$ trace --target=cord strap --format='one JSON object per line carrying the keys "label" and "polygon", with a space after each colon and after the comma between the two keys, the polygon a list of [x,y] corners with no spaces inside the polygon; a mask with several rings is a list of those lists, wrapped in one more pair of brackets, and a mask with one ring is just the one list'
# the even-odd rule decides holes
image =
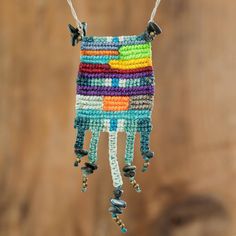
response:
{"label": "cord strap", "polygon": [[[71,10],[72,15],[74,18],[79,31],[79,32],[83,33],[83,25],[81,21],[79,20],[74,7],[72,1],[73,0],[67,0],[67,2]],[[155,5],[153,9],[150,17],[149,22],[153,22],[157,12],[157,10],[160,4],[161,0],[156,0]]]}
{"label": "cord strap", "polygon": [[67,2],[71,10],[72,15],[74,18],[79,31],[79,32],[83,33],[83,27],[82,23],[78,18],[77,14],[73,5],[72,0],[67,0]]}
{"label": "cord strap", "polygon": [[156,2],[150,17],[149,22],[153,22],[157,12],[157,10],[160,4],[161,0],[156,0]]}

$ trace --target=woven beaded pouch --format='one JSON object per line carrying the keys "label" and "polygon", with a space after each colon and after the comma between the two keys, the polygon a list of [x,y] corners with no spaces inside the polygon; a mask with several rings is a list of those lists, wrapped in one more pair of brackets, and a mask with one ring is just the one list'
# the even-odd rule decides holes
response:
{"label": "woven beaded pouch", "polygon": [[[114,198],[111,199],[109,210],[113,218],[120,227],[122,232],[127,232],[126,227],[118,216],[126,206],[126,202],[120,199],[123,192],[122,187],[123,183],[117,158],[117,132],[125,132],[127,137],[123,171],[124,176],[128,178],[130,182],[136,191],[140,193],[141,189],[135,178],[135,172],[136,168],[133,164],[134,152],[134,144],[136,132],[140,134],[140,148],[144,161],[143,171],[146,171],[150,160],[154,155],[149,146],[149,141],[151,129],[151,115],[153,106],[154,94],[154,75],[152,63],[152,57],[151,42],[155,36],[161,33],[160,28],[150,19],[147,29],[143,34],[136,36],[104,37],[98,37],[86,36],[86,24],[79,22],[71,2],[72,1],[68,1],[78,24],[78,28],[69,25],[73,46],[81,41],[81,52],[79,70],[77,80],[76,109],[75,127],[77,131],[75,147],[76,160],[74,165],[78,166],[82,158],[88,155],[88,160],[82,168],[83,182],[82,190],[84,193],[87,189],[87,177],[97,169],[97,149],[100,132],[109,132],[109,160],[114,189]],[[90,130],[92,134],[89,150],[87,151],[83,149],[85,134],[86,130]],[[157,0],[154,10],[156,10],[159,3]]]}

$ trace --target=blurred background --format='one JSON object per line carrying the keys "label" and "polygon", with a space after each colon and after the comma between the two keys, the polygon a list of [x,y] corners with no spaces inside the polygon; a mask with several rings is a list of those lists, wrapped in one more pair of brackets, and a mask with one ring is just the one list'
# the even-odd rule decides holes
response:
{"label": "blurred background", "polygon": [[[236,45],[235,20],[236,4],[234,0],[223,1],[219,0],[162,0],[156,19],[164,33],[153,42],[153,60],[157,81],[151,145],[156,154],[147,173],[137,172],[137,179],[144,191],[140,194],[135,193],[126,179],[124,199],[129,204],[122,217],[130,230],[127,235],[172,236],[236,236],[236,193],[234,182],[236,175],[236,82],[235,78],[236,66]],[[81,175],[79,170],[73,167],[74,156],[73,149],[75,134],[73,127],[75,95],[75,78],[78,67],[80,54],[79,46],[73,48],[70,44],[70,36],[66,25],[74,22],[66,1],[38,0],[2,0],[0,10],[0,236],[111,236],[120,235],[119,228],[115,225],[108,212],[109,202],[113,190],[108,161],[108,134],[102,134],[99,146],[99,169],[89,180],[89,188],[87,193],[81,193]],[[88,22],[88,35],[125,35],[138,34],[144,31],[155,1],[151,0],[78,0],[74,0],[80,20]],[[139,137],[137,136],[135,155],[135,163],[140,171],[143,162],[139,150]],[[121,162],[124,155],[125,134],[119,134],[119,158]],[[90,133],[85,140],[88,147]]]}

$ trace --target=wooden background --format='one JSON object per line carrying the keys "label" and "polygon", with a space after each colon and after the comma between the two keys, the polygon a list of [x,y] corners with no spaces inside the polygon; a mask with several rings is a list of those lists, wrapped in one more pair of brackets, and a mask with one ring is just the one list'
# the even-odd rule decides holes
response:
{"label": "wooden background", "polygon": [[[234,77],[236,70],[236,39],[235,22],[236,2],[232,0],[225,2],[221,0],[163,0],[158,12],[158,21],[165,32],[153,44],[155,72],[158,77],[155,107],[153,116],[154,126],[151,145],[158,157],[153,162],[147,174],[138,173],[137,178],[143,189],[142,194],[136,194],[126,182],[124,199],[129,203],[123,218],[129,229],[128,235],[171,236],[236,236],[236,193],[234,182],[236,175],[236,81]],[[70,47],[67,23],[74,23],[66,1],[40,0],[2,0],[0,10],[0,236],[114,236],[120,234],[107,211],[112,186],[108,163],[107,135],[103,134],[99,146],[99,171],[89,179],[89,191],[84,194],[80,192],[81,177],[79,171],[73,168],[73,148],[75,132],[73,128],[75,93],[75,76],[79,60],[79,47],[75,48]],[[80,0],[76,5],[80,18],[88,22],[90,35],[111,35],[134,34],[143,32],[155,0],[88,0]],[[123,157],[125,135],[120,135],[119,146],[119,159]],[[137,165],[140,169],[142,163],[137,142],[135,156]]]}

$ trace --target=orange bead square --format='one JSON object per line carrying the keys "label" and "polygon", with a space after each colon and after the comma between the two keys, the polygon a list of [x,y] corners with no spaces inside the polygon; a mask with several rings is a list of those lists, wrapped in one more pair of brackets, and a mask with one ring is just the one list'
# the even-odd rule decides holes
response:
{"label": "orange bead square", "polygon": [[124,111],[129,109],[129,97],[127,96],[104,96],[103,101],[103,110],[106,111]]}

